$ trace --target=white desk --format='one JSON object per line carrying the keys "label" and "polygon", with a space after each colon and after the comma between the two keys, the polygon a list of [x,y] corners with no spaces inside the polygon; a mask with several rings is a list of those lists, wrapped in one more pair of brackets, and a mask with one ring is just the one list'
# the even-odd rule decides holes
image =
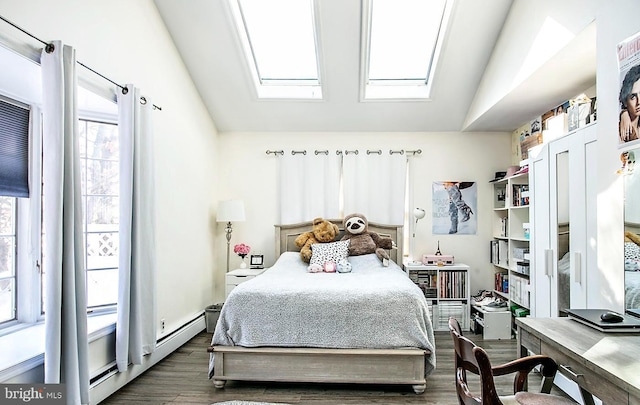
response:
{"label": "white desk", "polygon": [[518,345],[521,357],[527,355],[527,349],[536,354],[548,355],[557,362],[561,373],[573,381],[580,387],[586,404],[593,403],[593,394],[607,405],[640,405],[640,334],[612,333],[603,333],[568,318],[527,318],[515,318],[518,329]]}

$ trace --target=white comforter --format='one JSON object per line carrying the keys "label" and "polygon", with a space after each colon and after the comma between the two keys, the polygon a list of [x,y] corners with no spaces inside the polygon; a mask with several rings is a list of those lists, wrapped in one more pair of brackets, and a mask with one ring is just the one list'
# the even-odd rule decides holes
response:
{"label": "white comforter", "polygon": [[[418,348],[430,350],[432,354],[426,357],[426,376],[435,369],[435,352],[433,330],[425,297],[418,287],[410,280],[399,266],[392,262],[389,267],[383,267],[375,254],[348,257],[352,267],[352,273],[307,273],[307,264],[301,261],[299,253],[286,251],[278,260],[275,265],[259,276],[241,284],[232,291],[222,309],[212,340],[213,345],[256,347],[263,346],[337,348]],[[209,377],[213,376],[214,354],[210,354]]]}
{"label": "white comforter", "polygon": [[626,309],[640,309],[640,271],[625,271],[625,291]]}

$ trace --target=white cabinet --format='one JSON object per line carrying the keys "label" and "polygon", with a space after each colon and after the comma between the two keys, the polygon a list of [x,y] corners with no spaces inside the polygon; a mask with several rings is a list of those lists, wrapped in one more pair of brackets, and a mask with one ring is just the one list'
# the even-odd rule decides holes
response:
{"label": "white cabinet", "polygon": [[432,265],[424,265],[418,262],[404,263],[405,270],[413,282],[423,291],[428,303],[434,331],[448,331],[448,320],[450,316],[457,319],[464,330],[468,330],[470,326],[469,319],[470,315],[469,311],[470,295],[469,265],[457,263],[451,265],[440,266]]}
{"label": "white cabinet", "polygon": [[530,171],[531,193],[535,202],[531,212],[531,232],[532,258],[531,268],[532,286],[532,315],[538,317],[561,316],[566,308],[589,308],[589,296],[598,294],[596,245],[597,237],[596,221],[597,177],[596,123],[570,133],[545,145],[537,156],[531,160]]}
{"label": "white cabinet", "polygon": [[227,297],[230,293],[236,286],[253,278],[263,273],[266,269],[237,269],[232,271],[231,271],[226,274],[226,280],[225,297]]}
{"label": "white cabinet", "polygon": [[471,330],[477,334],[482,334],[484,340],[511,339],[512,334],[511,321],[511,313],[508,311],[493,312],[484,310],[482,307],[471,305]]}

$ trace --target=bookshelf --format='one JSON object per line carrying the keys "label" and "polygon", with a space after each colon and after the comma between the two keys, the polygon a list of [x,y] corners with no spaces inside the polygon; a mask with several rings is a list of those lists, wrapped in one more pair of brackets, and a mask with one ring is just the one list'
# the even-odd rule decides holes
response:
{"label": "bookshelf", "polygon": [[[493,224],[493,237],[490,247],[490,260],[494,268],[494,293],[507,301],[512,317],[525,315],[529,313],[530,301],[529,263],[530,254],[529,249],[531,227],[529,219],[529,209],[531,201],[529,191],[529,180],[528,171],[493,182],[494,187]],[[528,166],[528,161],[522,161],[520,167]],[[515,330],[515,322],[512,318],[512,325]]]}
{"label": "bookshelf", "polygon": [[461,263],[456,263],[452,265],[439,266],[435,265],[425,265],[419,262],[409,262],[404,264],[404,268],[410,278],[423,292],[427,300],[433,325],[434,331],[448,331],[448,317],[456,317],[463,329],[469,330],[470,325],[469,321],[470,317],[470,291],[469,266]]}

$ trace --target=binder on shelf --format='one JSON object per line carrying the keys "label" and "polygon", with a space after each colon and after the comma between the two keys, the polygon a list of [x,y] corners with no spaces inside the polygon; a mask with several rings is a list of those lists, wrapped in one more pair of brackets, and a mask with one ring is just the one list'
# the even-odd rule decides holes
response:
{"label": "binder on shelf", "polygon": [[513,194],[512,203],[513,206],[525,206],[529,205],[529,184],[514,184],[512,187]]}

